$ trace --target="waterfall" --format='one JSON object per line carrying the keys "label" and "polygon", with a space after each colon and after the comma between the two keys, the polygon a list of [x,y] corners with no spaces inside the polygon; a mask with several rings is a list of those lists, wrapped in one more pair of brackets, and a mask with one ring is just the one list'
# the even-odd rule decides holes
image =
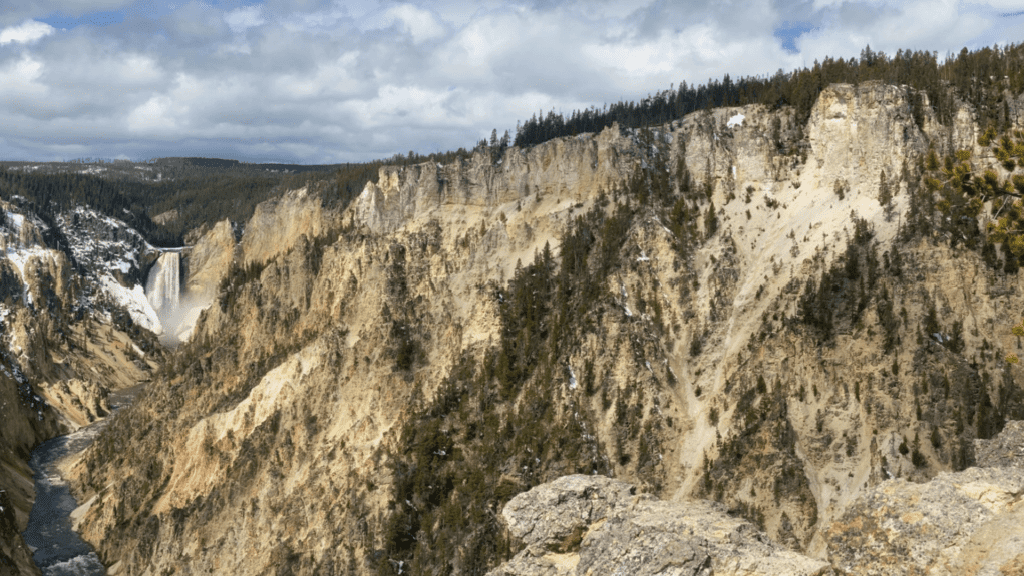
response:
{"label": "waterfall", "polygon": [[169,251],[161,254],[157,261],[151,269],[147,280],[146,289],[147,298],[155,311],[163,318],[169,313],[175,312],[179,306],[180,288],[180,253],[175,251]]}

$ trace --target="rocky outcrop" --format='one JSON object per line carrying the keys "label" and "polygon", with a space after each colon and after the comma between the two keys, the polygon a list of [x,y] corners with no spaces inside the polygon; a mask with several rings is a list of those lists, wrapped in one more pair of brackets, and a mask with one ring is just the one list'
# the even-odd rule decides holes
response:
{"label": "rocky outcrop", "polygon": [[926,483],[916,484],[900,479],[885,481],[862,496],[827,530],[828,559],[843,573],[882,575],[1017,575],[1024,567],[1024,469],[1017,460],[1024,445],[1024,422],[1012,422],[995,440],[979,441],[981,464],[994,467],[972,468],[956,473],[943,473]]}
{"label": "rocky outcrop", "polygon": [[260,264],[270,260],[277,255],[286,252],[304,237],[311,239],[325,234],[336,222],[338,216],[323,208],[321,199],[318,195],[309,193],[307,188],[287,192],[277,199],[269,200],[258,205],[246,227],[240,244],[243,264],[253,263]]}
{"label": "rocky outcrop", "polygon": [[528,149],[508,148],[500,158],[492,161],[489,151],[476,151],[469,160],[460,159],[448,165],[428,163],[405,167],[384,166],[380,169],[378,182],[368,184],[354,205],[355,219],[375,232],[382,233],[394,231],[410,220],[421,218],[444,206],[469,206],[486,209],[493,209],[523,200],[532,195],[576,202],[590,199],[601,190],[608,190],[621,183],[639,161],[635,139],[615,125],[596,135],[584,134],[578,137],[556,139]]}
{"label": "rocky outcrop", "polygon": [[31,552],[23,542],[16,518],[13,502],[5,490],[0,489],[0,576],[19,576],[31,574],[40,574],[32,561]]}
{"label": "rocky outcrop", "polygon": [[236,242],[234,228],[229,220],[223,220],[215,225],[198,239],[187,253],[187,273],[186,288],[188,297],[207,304],[212,301],[221,280],[227,273],[236,255]]}
{"label": "rocky outcrop", "polygon": [[927,148],[927,138],[914,122],[909,96],[904,88],[871,82],[859,85],[834,85],[822,93],[815,105],[808,123],[808,142],[812,153],[808,168],[822,179],[815,187],[828,192],[838,180],[876,196],[881,172],[895,180],[905,164],[920,156]]}
{"label": "rocky outcrop", "polygon": [[43,397],[50,405],[58,408],[63,420],[68,422],[68,427],[73,429],[85,426],[107,416],[111,410],[108,401],[109,389],[93,381],[72,378],[51,383],[45,383],[42,392]]}
{"label": "rocky outcrop", "polygon": [[802,556],[776,545],[748,522],[729,516],[721,505],[709,501],[665,502],[646,494],[638,494],[632,485],[606,477],[574,475],[564,477],[516,496],[503,509],[502,516],[513,536],[525,542],[525,549],[509,561],[490,572],[490,576],[517,576],[607,574],[664,575],[816,575],[833,574],[827,563]]}
{"label": "rocky outcrop", "polygon": [[994,468],[1007,467],[1024,469],[1024,421],[1013,421],[1007,423],[1000,434],[989,440],[974,440],[975,461],[977,466]]}

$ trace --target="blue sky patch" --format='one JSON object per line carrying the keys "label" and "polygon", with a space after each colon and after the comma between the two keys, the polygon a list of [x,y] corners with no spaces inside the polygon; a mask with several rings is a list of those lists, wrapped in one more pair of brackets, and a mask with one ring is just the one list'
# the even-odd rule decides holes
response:
{"label": "blue sky patch", "polygon": [[58,29],[72,29],[82,25],[98,27],[106,26],[123,22],[127,16],[127,9],[92,12],[77,17],[73,17],[60,13],[54,13],[47,17],[37,19]]}
{"label": "blue sky patch", "polygon": [[781,41],[781,46],[789,52],[794,54],[798,52],[795,42],[801,35],[814,29],[811,24],[800,22],[790,22],[786,21],[778,28],[773,29],[773,36]]}

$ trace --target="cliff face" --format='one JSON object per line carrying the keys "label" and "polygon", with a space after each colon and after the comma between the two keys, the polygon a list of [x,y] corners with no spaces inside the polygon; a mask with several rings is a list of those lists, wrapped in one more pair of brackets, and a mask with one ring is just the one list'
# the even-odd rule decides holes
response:
{"label": "cliff face", "polygon": [[188,256],[186,288],[187,296],[205,303],[211,303],[215,298],[219,283],[228,272],[232,263],[236,257],[236,248],[237,244],[233,227],[230,221],[225,220],[218,223],[210,230],[198,238],[189,251]]}
{"label": "cliff face", "polygon": [[[828,528],[890,476],[922,481],[971,464],[975,438],[997,434],[1006,419],[1024,417],[1019,368],[1007,368],[1002,358],[1017,345],[1009,330],[1024,302],[1020,274],[1006,273],[944,231],[942,216],[927,207],[935,232],[902,229],[920,210],[921,161],[930,149],[971,146],[978,169],[996,165],[973,141],[978,131],[965,107],[951,126],[941,126],[926,112],[916,122],[906,89],[866,83],[833,87],[823,93],[804,126],[791,113],[754,106],[697,113],[652,131],[609,130],[491,156],[484,151],[457,165],[386,168],[343,215],[326,211],[314,191],[297,191],[258,209],[240,244],[246,268],[233,270],[190,342],[176,353],[144,398],[114,422],[75,472],[82,496],[97,496],[82,525],[86,536],[122,574],[158,573],[182,567],[239,574],[430,571],[481,573],[515,554],[495,515],[516,494],[569,473],[610,474],[678,505],[697,497],[716,500],[783,545],[823,561],[841,557]],[[628,532],[656,509],[616,520]],[[878,201],[883,187],[894,194],[891,206]]]}
{"label": "cliff face", "polygon": [[613,126],[600,134],[555,140],[527,150],[511,147],[494,161],[488,151],[477,151],[469,161],[461,160],[447,166],[424,164],[408,167],[385,167],[381,169],[378,182],[369,184],[356,202],[353,210],[356,220],[376,233],[392,232],[429,214],[470,209],[492,210],[533,196],[575,202],[589,200],[598,190],[608,190],[622,182],[632,169],[639,156],[634,141]]}
{"label": "cliff face", "polygon": [[32,473],[27,464],[30,451],[42,441],[93,422],[108,414],[107,393],[145,380],[157,357],[147,355],[143,348],[154,349],[154,340],[134,327],[126,310],[112,301],[110,290],[141,277],[140,267],[150,249],[140,236],[122,223],[99,217],[87,209],[63,215],[49,225],[25,208],[0,202],[0,407],[0,574],[38,574],[21,536],[34,498]]}
{"label": "cliff face", "polygon": [[[248,223],[241,242],[243,263],[263,263],[287,251],[304,236],[308,239],[326,234],[338,215],[324,211],[319,196],[310,195],[306,189],[288,192],[280,198],[261,203]],[[225,235],[222,229],[219,237]]]}

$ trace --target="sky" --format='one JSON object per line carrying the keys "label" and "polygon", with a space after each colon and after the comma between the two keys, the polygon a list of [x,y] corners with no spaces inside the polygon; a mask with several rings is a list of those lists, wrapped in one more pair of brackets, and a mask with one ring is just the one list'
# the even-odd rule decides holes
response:
{"label": "sky", "polygon": [[566,0],[392,2],[380,0],[211,0],[207,2],[172,0],[0,0],[0,160],[143,159],[170,156],[195,156],[310,164],[363,161],[413,151],[423,154],[472,146],[494,130],[515,132],[516,123],[542,111],[570,112],[623,100],[637,100],[680,83],[704,83],[711,78],[769,75],[807,65],[826,57],[857,57],[865,46],[892,54],[899,48],[947,53],[1024,41],[1024,0],[945,1],[941,0],[680,0],[672,1]]}

